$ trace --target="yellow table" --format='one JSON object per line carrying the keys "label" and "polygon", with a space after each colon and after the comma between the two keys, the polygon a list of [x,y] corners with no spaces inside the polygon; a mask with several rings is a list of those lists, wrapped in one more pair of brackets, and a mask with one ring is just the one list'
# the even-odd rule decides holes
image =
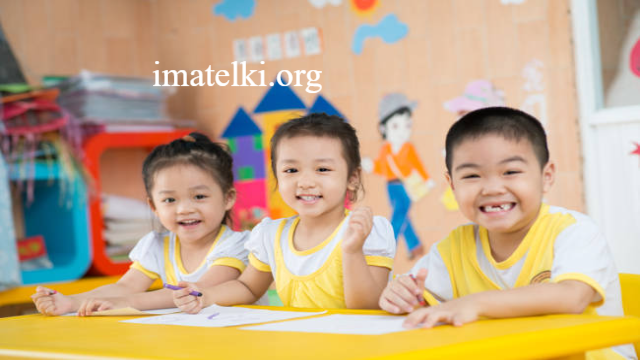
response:
{"label": "yellow table", "polygon": [[[73,294],[88,291],[103,285],[114,283],[121,277],[119,276],[113,276],[111,277],[104,277],[86,278],[68,282],[58,283],[43,284],[43,286],[55,289],[64,294]],[[35,293],[35,290],[38,285],[28,285],[3,291],[0,291],[0,306],[27,303],[31,302],[30,296]]]}
{"label": "yellow table", "polygon": [[[40,314],[0,319],[0,357],[74,359],[84,358],[107,359],[185,359],[189,358],[224,359],[321,359],[326,360],[371,358],[434,359],[452,358],[469,359],[539,359],[552,358],[581,359],[585,350],[601,348],[640,340],[640,319],[633,317],[604,317],[580,315],[564,315],[481,321],[458,328],[447,326],[374,336],[251,331],[234,328],[211,328],[121,323],[122,317],[45,317]],[[328,312],[330,313],[383,314],[379,311],[343,311]]]}
{"label": "yellow table", "polygon": [[[107,277],[95,277],[85,278],[67,282],[42,284],[44,286],[56,290],[64,294],[74,294],[88,291],[96,288],[100,286],[114,283],[122,276],[111,276]],[[32,303],[30,296],[35,293],[35,290],[38,285],[27,285],[16,288],[8,289],[10,290],[0,291],[0,315],[5,316],[2,308],[7,307],[21,305],[31,305]],[[153,290],[162,288],[162,282],[158,280],[152,284],[150,290]],[[12,315],[21,314],[15,312],[7,311],[7,315]]]}

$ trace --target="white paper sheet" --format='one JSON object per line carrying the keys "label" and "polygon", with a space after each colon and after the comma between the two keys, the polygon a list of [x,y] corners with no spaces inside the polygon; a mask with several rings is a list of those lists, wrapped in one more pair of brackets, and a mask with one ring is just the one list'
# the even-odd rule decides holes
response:
{"label": "white paper sheet", "polygon": [[129,323],[174,325],[209,327],[222,327],[253,324],[291,319],[316,315],[326,313],[326,311],[312,312],[279,311],[271,310],[234,307],[225,307],[213,305],[204,309],[199,314],[187,314],[183,313],[142,318],[122,321]]}
{"label": "white paper sheet", "polygon": [[277,331],[300,332],[326,333],[343,334],[376,335],[411,330],[402,326],[406,316],[365,315],[346,315],[336,314],[316,318],[295,320],[291,321],[247,327],[243,327],[242,330]]}

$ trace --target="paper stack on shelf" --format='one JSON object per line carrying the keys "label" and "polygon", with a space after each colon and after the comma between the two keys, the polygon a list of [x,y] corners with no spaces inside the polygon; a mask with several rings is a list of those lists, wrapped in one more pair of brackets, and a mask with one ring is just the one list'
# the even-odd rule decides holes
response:
{"label": "paper stack on shelf", "polygon": [[136,199],[115,195],[104,194],[102,197],[102,206],[105,228],[102,235],[107,243],[106,253],[111,257],[121,258],[125,259],[129,252],[142,237],[153,230],[154,223],[159,224],[150,207],[144,202]]}
{"label": "paper stack on shelf", "polygon": [[116,76],[94,73],[84,70],[79,75],[67,79],[55,85],[62,91],[59,101],[61,105],[84,125],[91,126],[100,126],[102,131],[112,132],[149,131],[170,131],[178,125],[181,127],[194,125],[188,122],[177,122],[168,118],[166,111],[166,98],[175,90],[171,87],[153,86],[153,80],[145,78]]}

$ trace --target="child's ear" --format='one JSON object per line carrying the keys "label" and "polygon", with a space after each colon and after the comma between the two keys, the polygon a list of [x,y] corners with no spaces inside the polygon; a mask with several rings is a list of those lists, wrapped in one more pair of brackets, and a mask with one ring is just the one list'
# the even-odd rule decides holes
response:
{"label": "child's ear", "polygon": [[444,175],[447,182],[451,188],[453,190],[454,190],[454,186],[450,175],[448,171],[445,171]]}
{"label": "child's ear", "polygon": [[542,170],[542,189],[543,193],[547,193],[549,191],[555,180],[555,165],[553,161],[549,160]]}
{"label": "child's ear", "polygon": [[357,169],[353,171],[353,174],[349,177],[347,187],[348,190],[354,192],[358,190],[359,188],[361,173],[361,169],[359,166]]}
{"label": "child's ear", "polygon": [[237,194],[235,188],[231,188],[227,193],[225,199],[225,210],[230,210],[233,206],[235,203]]}
{"label": "child's ear", "polygon": [[154,213],[157,213],[157,211],[152,199],[149,197],[146,198],[147,202],[147,203],[151,209]]}

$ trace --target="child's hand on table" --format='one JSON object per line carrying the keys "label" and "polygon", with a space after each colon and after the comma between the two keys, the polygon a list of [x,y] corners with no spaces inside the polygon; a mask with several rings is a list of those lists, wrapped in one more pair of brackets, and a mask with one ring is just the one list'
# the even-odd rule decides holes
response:
{"label": "child's hand on table", "polygon": [[427,275],[427,269],[420,269],[415,277],[408,275],[402,275],[397,277],[387,284],[379,300],[379,306],[384,310],[390,313],[399,314],[412,312],[416,306],[423,305],[427,305],[423,298],[424,285]]}
{"label": "child's hand on table", "polygon": [[41,286],[37,286],[35,294],[31,295],[31,297],[36,306],[37,310],[42,314],[52,316],[63,315],[63,314],[76,311],[79,305],[77,301],[54,290]]}
{"label": "child's hand on table", "polygon": [[177,286],[182,287],[182,289],[173,291],[173,296],[174,304],[183,312],[191,314],[195,314],[201,311],[203,307],[203,300],[204,296],[196,296],[189,294],[192,292],[200,292],[200,290],[195,284],[187,282],[179,282]]}
{"label": "child's hand on table", "polygon": [[461,326],[464,324],[476,321],[480,316],[480,311],[477,300],[475,301],[473,295],[470,295],[449,301],[433,306],[417,309],[410,314],[404,322],[404,326],[408,328],[415,327],[419,325],[424,328],[430,328],[440,323],[450,324],[456,326]]}
{"label": "child's hand on table", "polygon": [[112,298],[106,299],[92,298],[83,300],[78,309],[78,316],[90,316],[94,312],[128,307],[129,305],[124,299]]}

